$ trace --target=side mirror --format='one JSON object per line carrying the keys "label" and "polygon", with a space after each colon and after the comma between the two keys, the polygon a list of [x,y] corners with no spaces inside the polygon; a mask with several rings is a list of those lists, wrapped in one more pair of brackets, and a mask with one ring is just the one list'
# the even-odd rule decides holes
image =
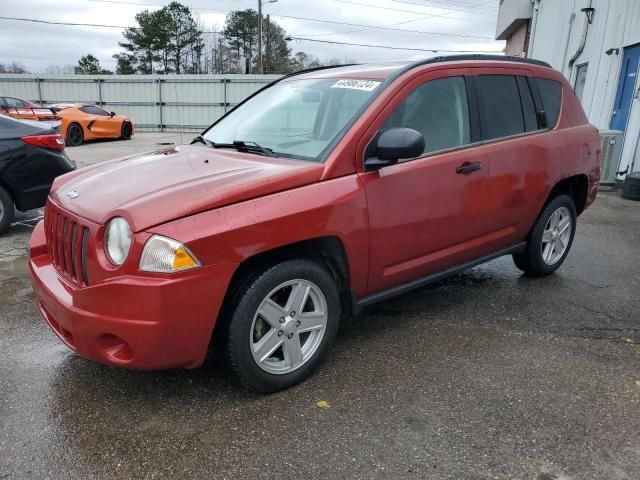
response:
{"label": "side mirror", "polygon": [[423,135],[414,129],[402,127],[396,127],[383,132],[378,138],[376,143],[372,151],[373,157],[365,159],[365,166],[368,169],[378,169],[398,162],[399,160],[417,157],[423,153],[425,148],[425,140]]}
{"label": "side mirror", "polygon": [[110,113],[110,117],[114,117],[116,114],[115,112],[111,111]]}

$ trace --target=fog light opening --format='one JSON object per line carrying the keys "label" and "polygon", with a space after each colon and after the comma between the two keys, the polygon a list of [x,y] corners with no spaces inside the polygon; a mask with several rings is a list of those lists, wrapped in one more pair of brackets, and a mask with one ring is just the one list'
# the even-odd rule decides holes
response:
{"label": "fog light opening", "polygon": [[118,363],[126,363],[131,361],[133,357],[133,352],[127,343],[122,339],[114,335],[106,334],[99,338],[98,343],[101,353],[105,358],[111,362]]}

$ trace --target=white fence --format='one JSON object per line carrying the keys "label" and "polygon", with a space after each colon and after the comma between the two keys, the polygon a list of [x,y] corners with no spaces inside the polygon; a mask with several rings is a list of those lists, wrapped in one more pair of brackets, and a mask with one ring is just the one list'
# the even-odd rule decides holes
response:
{"label": "white fence", "polygon": [[137,129],[159,131],[190,130],[197,131],[207,127],[229,109],[266,84],[279,77],[278,75],[34,75],[30,74],[10,75],[0,75],[0,96],[18,97],[41,104],[47,104],[69,102],[98,104],[107,110],[132,117]]}

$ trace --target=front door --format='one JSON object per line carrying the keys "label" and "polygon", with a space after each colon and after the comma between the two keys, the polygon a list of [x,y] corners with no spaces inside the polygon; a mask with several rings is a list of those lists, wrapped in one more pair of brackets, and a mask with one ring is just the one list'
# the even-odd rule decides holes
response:
{"label": "front door", "polygon": [[419,131],[425,138],[426,147],[422,156],[402,162],[362,175],[368,202],[370,235],[370,273],[367,292],[373,293],[470,260],[485,253],[482,227],[487,195],[485,184],[487,165],[475,146],[471,146],[473,139],[465,75],[461,73],[453,76],[440,78],[432,73],[415,78],[406,86],[383,112],[375,124],[384,119],[379,131],[397,127],[407,127]]}
{"label": "front door", "polygon": [[616,130],[625,131],[627,126],[632,101],[634,97],[635,87],[637,83],[640,61],[640,44],[634,46],[625,48],[615,101],[610,128]]}

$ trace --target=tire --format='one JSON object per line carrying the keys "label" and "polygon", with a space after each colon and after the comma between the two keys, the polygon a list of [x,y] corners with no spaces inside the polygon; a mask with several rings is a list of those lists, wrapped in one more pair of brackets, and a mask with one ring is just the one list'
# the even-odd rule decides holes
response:
{"label": "tire", "polygon": [[132,126],[130,122],[123,122],[121,128],[121,132],[120,139],[126,140],[130,140],[132,136]]}
{"label": "tire", "polygon": [[9,228],[14,218],[15,214],[15,209],[13,201],[10,195],[4,188],[0,186],[0,234],[5,233]]}
{"label": "tire", "polygon": [[563,194],[556,197],[546,205],[530,232],[526,248],[524,252],[512,255],[516,266],[527,274],[534,277],[541,277],[549,275],[556,271],[564,261],[570,250],[575,234],[577,217],[575,203],[571,197]]}
{"label": "tire", "polygon": [[71,123],[67,129],[67,134],[65,142],[67,146],[78,146],[82,144],[84,140],[84,133],[82,127],[77,123]]}
{"label": "tire", "polygon": [[321,362],[337,332],[340,312],[339,296],[334,279],[326,270],[316,263],[302,259],[292,259],[268,267],[247,281],[236,296],[237,301],[232,305],[225,333],[225,354],[227,363],[244,387],[260,393],[269,393],[288,388],[299,383],[309,376]]}

